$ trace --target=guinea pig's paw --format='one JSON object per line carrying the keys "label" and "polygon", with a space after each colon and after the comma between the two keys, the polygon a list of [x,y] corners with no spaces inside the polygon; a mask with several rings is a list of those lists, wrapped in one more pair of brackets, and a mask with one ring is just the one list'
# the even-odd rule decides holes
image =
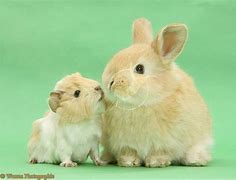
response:
{"label": "guinea pig's paw", "polygon": [[70,161],[66,161],[61,163],[60,162],[60,166],[65,167],[73,167],[77,166],[77,163],[75,162]]}
{"label": "guinea pig's paw", "polygon": [[160,168],[169,166],[171,163],[170,159],[166,156],[148,156],[145,160],[145,166],[148,167],[153,168],[155,167],[159,167]]}
{"label": "guinea pig's paw", "polygon": [[101,160],[106,162],[108,164],[115,164],[116,163],[116,159],[114,157],[111,153],[107,151],[103,151],[102,156],[100,158]]}
{"label": "guinea pig's paw", "polygon": [[109,164],[107,163],[109,162],[98,159],[95,159],[94,162],[95,165],[98,166],[103,166]]}
{"label": "guinea pig's paw", "polygon": [[141,165],[141,161],[138,157],[134,156],[121,156],[118,160],[118,166],[125,167],[137,167]]}
{"label": "guinea pig's paw", "polygon": [[37,164],[38,163],[37,159],[33,158],[34,159],[30,159],[29,162],[31,164]]}

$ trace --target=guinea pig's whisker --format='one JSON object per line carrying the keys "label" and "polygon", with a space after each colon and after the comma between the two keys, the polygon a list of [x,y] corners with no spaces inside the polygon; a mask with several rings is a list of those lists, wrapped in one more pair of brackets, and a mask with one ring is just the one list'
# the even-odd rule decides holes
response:
{"label": "guinea pig's whisker", "polygon": [[66,94],[68,96],[74,96],[74,94],[66,92],[63,92],[63,94]]}

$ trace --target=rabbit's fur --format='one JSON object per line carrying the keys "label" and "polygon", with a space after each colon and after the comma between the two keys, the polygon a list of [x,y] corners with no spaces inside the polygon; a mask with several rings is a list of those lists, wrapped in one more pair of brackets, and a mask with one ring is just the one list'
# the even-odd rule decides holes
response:
{"label": "rabbit's fur", "polygon": [[171,24],[161,29],[157,36],[153,39],[151,25],[149,21],[143,18],[136,20],[133,24],[133,44],[129,47],[121,51],[114,56],[105,68],[103,75],[103,81],[106,88],[108,99],[106,104],[107,108],[104,118],[102,141],[104,148],[102,159],[111,162],[116,162],[121,166],[139,166],[143,164],[147,167],[162,167],[167,166],[173,163],[198,166],[205,165],[210,161],[211,157],[210,149],[212,142],[211,121],[206,104],[195,87],[191,77],[182,70],[175,64],[175,60],[182,50],[187,39],[188,31],[186,25],[182,24]]}

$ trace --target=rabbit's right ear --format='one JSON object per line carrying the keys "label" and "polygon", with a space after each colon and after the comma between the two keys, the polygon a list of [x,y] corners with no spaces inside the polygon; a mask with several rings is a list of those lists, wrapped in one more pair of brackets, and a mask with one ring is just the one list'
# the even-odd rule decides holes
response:
{"label": "rabbit's right ear", "polygon": [[54,112],[56,112],[56,111],[60,104],[61,98],[61,97],[63,93],[62,91],[54,91],[50,93],[50,96],[48,101],[50,109]]}
{"label": "rabbit's right ear", "polygon": [[181,53],[183,49],[188,36],[188,30],[186,25],[182,24],[171,24],[161,29],[156,38],[152,43],[152,46],[157,53],[161,58],[162,62],[165,64],[167,64],[175,60]]}
{"label": "rabbit's right ear", "polygon": [[150,44],[151,43],[153,39],[152,30],[152,26],[150,22],[146,19],[145,18],[141,18],[136,20],[133,22],[132,30],[133,29],[132,35],[133,37],[133,44],[140,43]]}

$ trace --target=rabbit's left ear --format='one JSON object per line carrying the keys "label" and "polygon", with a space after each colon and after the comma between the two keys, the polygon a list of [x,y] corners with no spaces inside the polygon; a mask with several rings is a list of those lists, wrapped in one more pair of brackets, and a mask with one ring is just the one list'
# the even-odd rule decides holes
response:
{"label": "rabbit's left ear", "polygon": [[161,58],[163,63],[166,64],[167,64],[175,60],[182,51],[186,41],[187,40],[188,32],[187,26],[183,24],[171,24],[161,29],[154,41],[152,42],[152,46],[157,53]]}
{"label": "rabbit's left ear", "polygon": [[149,20],[148,20],[144,18],[139,18],[133,22],[132,28],[133,44],[140,43],[150,44],[153,40],[152,30],[152,26]]}

